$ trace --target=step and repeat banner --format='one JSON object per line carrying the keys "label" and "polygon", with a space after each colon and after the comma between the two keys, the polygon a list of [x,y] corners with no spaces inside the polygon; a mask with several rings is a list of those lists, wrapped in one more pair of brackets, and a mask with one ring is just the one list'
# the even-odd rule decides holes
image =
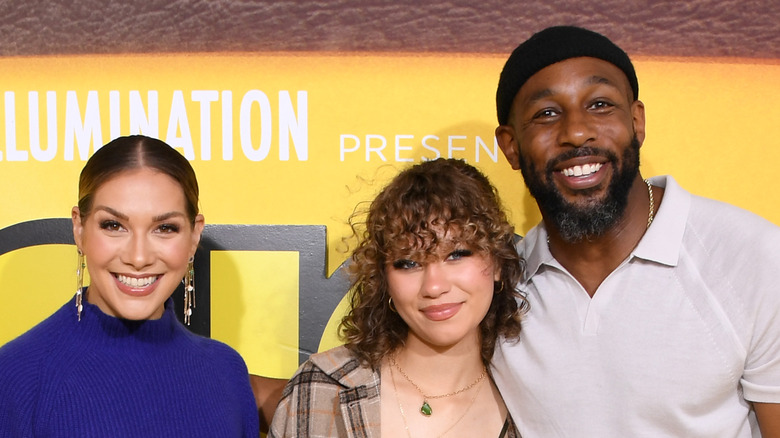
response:
{"label": "step and repeat banner", "polygon": [[[347,221],[354,209],[370,199],[398,170],[417,162],[440,157],[462,158],[482,169],[495,182],[521,236],[541,219],[519,173],[512,171],[495,143],[495,86],[506,54],[303,53],[215,53],[202,54],[0,57],[0,337],[1,345],[33,326],[71,298],[75,290],[76,250],[70,234],[70,208],[76,203],[78,175],[87,158],[103,144],[120,135],[139,133],[164,139],[193,163],[201,186],[201,209],[209,225],[196,261],[196,292],[199,298],[192,330],[229,343],[246,358],[251,373],[274,377],[288,377],[308,353],[339,344],[335,328],[343,312],[348,283],[343,266],[354,243]],[[742,206],[780,225],[780,212],[774,175],[779,161],[780,63],[775,59],[638,57],[634,57],[647,114],[647,139],[641,152],[643,175],[673,174],[689,191]]]}

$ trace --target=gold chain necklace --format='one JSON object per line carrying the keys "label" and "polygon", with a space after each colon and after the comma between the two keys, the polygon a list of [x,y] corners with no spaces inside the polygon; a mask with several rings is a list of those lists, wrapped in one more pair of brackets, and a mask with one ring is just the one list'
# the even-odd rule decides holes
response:
{"label": "gold chain necklace", "polygon": [[421,414],[427,417],[432,415],[433,409],[427,401],[433,399],[444,398],[456,395],[472,388],[484,379],[486,375],[486,370],[484,366],[482,372],[477,379],[468,385],[460,389],[446,394],[436,395],[427,395],[404,371],[397,363],[394,355],[390,357],[390,364],[397,369],[402,376],[423,396],[423,403],[420,409]]}
{"label": "gold chain necklace", "polygon": [[[398,392],[394,375],[393,367],[390,367],[391,380],[393,385],[394,394],[398,403],[399,409],[408,438],[412,438],[406,417],[401,402],[399,392]],[[453,429],[468,412],[473,405],[481,390],[482,386],[480,386],[471,399],[463,414],[460,415],[457,420],[437,437],[440,438],[447,434],[451,430]],[[482,380],[481,376],[480,379],[472,385],[472,386]],[[416,387],[410,379],[409,382]],[[392,361],[395,366],[394,357]],[[396,366],[400,372],[401,369]],[[484,368],[483,373],[484,375]]]}
{"label": "gold chain necklace", "polygon": [[653,221],[654,217],[654,199],[652,187],[649,180],[645,178],[644,182],[647,184],[649,196],[649,211],[647,225],[648,229]]}

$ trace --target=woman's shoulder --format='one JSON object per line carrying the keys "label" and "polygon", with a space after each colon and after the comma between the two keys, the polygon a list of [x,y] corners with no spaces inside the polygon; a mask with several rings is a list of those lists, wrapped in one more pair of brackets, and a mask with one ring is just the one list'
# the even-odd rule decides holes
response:
{"label": "woman's shoulder", "polygon": [[307,361],[313,365],[329,373],[348,364],[359,364],[359,361],[355,355],[347,348],[343,345],[341,345],[322,352],[312,354]]}
{"label": "woman's shoulder", "polygon": [[[346,427],[353,427],[366,421],[365,415],[375,420],[378,425],[379,413],[378,407],[379,395],[379,373],[368,366],[362,364],[346,347],[340,346],[327,351],[311,355],[301,366],[286,385],[272,421],[270,437],[297,436],[342,436],[346,434]],[[358,401],[360,414],[348,419],[342,418],[342,410],[339,406],[346,403],[352,406]]]}
{"label": "woman's shoulder", "polygon": [[185,337],[187,338],[191,347],[196,355],[202,359],[205,358],[210,361],[215,362],[215,366],[223,366],[227,364],[232,367],[237,367],[240,372],[248,374],[245,362],[241,355],[231,346],[221,341],[196,334],[181,326],[180,329]]}
{"label": "woman's shoulder", "polygon": [[50,342],[41,330],[37,326],[31,330],[21,335],[0,348],[0,399],[4,399],[6,391],[12,393],[24,388],[36,388],[40,379],[41,367],[44,363],[51,346]]}
{"label": "woman's shoulder", "polygon": [[[68,316],[76,319],[75,309],[64,307],[20,336],[0,347],[0,398],[3,402],[0,409],[5,411],[6,419],[21,425],[31,420],[39,394],[48,381],[55,380],[77,367],[77,364],[62,364],[62,361],[70,359],[78,360],[78,356],[68,350],[67,336],[68,332],[64,318]],[[72,315],[64,315],[67,311],[72,311]]]}
{"label": "woman's shoulder", "polygon": [[336,386],[342,388],[353,388],[361,386],[379,386],[379,373],[369,366],[361,363],[359,359],[349,350],[342,345],[329,350],[311,355],[308,360],[303,363],[290,380],[290,385],[312,384]]}
{"label": "woman's shoulder", "polygon": [[34,361],[44,356],[50,356],[60,346],[65,345],[62,338],[67,336],[67,311],[72,310],[72,318],[77,319],[75,309],[69,309],[66,304],[54,313],[27,331],[0,347],[0,370],[10,363],[13,368],[21,367],[25,362]]}

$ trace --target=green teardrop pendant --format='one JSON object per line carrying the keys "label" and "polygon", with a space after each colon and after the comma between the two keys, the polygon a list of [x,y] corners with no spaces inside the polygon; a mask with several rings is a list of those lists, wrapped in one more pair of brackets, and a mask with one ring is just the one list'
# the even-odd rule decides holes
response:
{"label": "green teardrop pendant", "polygon": [[425,399],[420,409],[421,414],[422,414],[427,417],[432,415],[432,409]]}

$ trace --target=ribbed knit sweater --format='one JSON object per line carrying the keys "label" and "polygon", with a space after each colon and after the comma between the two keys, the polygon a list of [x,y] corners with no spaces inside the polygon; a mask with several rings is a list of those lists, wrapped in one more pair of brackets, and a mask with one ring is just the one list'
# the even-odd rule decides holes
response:
{"label": "ribbed knit sweater", "polygon": [[129,321],[105,315],[98,307],[85,302],[81,320],[78,321],[73,299],[34,328],[0,348],[0,437],[259,437],[259,417],[244,361],[233,349],[219,342],[190,333],[175,317],[173,302],[169,298],[161,320]]}

